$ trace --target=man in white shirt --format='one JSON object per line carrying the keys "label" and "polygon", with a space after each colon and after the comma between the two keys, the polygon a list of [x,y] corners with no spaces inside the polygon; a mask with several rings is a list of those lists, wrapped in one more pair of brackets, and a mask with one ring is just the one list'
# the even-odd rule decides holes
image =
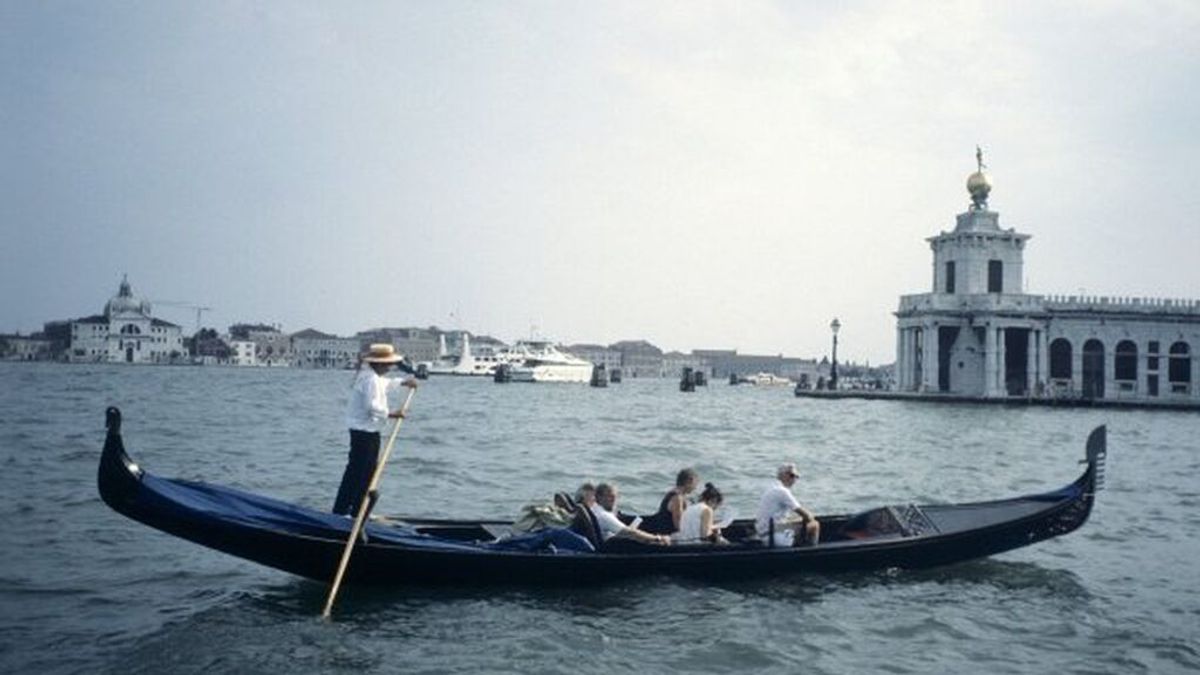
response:
{"label": "man in white shirt", "polygon": [[651,534],[633,527],[627,526],[616,517],[616,503],[618,495],[616,487],[607,483],[601,483],[595,487],[595,503],[589,507],[595,517],[600,530],[597,534],[604,542],[615,536],[630,538],[643,543],[651,544],[670,545],[670,540],[669,536]]}
{"label": "man in white shirt", "polygon": [[350,433],[350,448],[348,460],[335,501],[333,512],[342,515],[355,515],[365,495],[378,461],[380,446],[380,432],[387,420],[404,416],[400,410],[389,411],[388,390],[397,384],[413,388],[417,386],[416,380],[411,376],[400,382],[383,376],[395,364],[400,363],[402,359],[391,344],[371,344],[367,354],[360,360],[369,367],[360,369],[351,391],[346,410],[346,420]]}
{"label": "man in white shirt", "polygon": [[[756,523],[756,529],[758,536],[772,546],[791,547],[795,542],[797,535],[801,535],[801,540],[814,544],[819,543],[820,523],[812,513],[799,504],[790,489],[799,476],[793,463],[781,465],[777,471],[777,479],[764,493],[761,498]],[[774,540],[769,539],[773,530]]]}

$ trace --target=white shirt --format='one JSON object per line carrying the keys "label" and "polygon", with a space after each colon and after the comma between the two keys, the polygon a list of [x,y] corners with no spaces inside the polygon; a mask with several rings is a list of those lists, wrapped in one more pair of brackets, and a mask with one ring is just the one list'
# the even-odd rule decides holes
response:
{"label": "white shirt", "polygon": [[346,423],[351,430],[355,430],[379,433],[387,420],[389,411],[388,402],[388,390],[399,384],[398,380],[378,375],[368,364],[364,365],[356,378],[347,403],[346,416]]}
{"label": "white shirt", "polygon": [[702,517],[705,510],[712,511],[710,507],[702,501],[688,506],[681,517],[679,530],[673,539],[682,543],[696,543],[701,541],[701,531]]}
{"label": "white shirt", "polygon": [[626,528],[626,525],[619,520],[614,514],[607,510],[597,503],[592,505],[590,508],[595,517],[600,529],[599,535],[602,541],[606,541]]}
{"label": "white shirt", "polygon": [[[766,536],[770,529],[769,521],[773,519],[777,522],[794,512],[800,505],[790,490],[777,480],[762,494],[756,522],[757,533],[761,536]],[[778,535],[781,528],[777,526],[776,532]]]}

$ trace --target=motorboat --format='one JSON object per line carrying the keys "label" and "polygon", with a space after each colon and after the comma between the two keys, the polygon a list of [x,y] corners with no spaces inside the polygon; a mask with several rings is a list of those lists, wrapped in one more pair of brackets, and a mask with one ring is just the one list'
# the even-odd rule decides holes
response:
{"label": "motorboat", "polygon": [[758,386],[789,386],[793,383],[790,379],[767,372],[760,372],[743,378],[745,382]]}
{"label": "motorboat", "polygon": [[593,367],[592,363],[567,352],[562,351],[551,342],[542,340],[524,340],[516,343],[508,352],[507,358],[511,359],[511,382],[569,382],[588,383],[591,379]]}

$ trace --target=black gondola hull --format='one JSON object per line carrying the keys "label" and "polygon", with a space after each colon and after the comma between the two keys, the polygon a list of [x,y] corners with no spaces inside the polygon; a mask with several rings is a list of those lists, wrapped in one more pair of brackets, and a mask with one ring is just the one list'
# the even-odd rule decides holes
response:
{"label": "black gondola hull", "polygon": [[[1090,515],[1104,457],[1103,426],[1089,440],[1088,467],[1076,481],[1058,491],[1015,499],[960,505],[915,507],[927,524],[921,531],[862,539],[844,538],[807,547],[775,548],[762,545],[645,547],[630,546],[593,553],[567,552],[548,547],[534,551],[499,550],[474,546],[462,536],[417,535],[411,543],[370,536],[355,547],[345,581],[357,584],[431,584],[573,585],[608,582],[652,574],[710,579],[741,579],[895,568],[927,568],[989,556],[1071,532],[1081,526]],[[255,497],[223,487],[149,477],[126,454],[120,430],[120,413],[110,408],[108,433],[98,472],[100,494],[113,510],[154,528],[207,547],[303,577],[324,581],[331,580],[348,537],[349,520],[287,506],[308,519],[302,529],[216,515],[214,509],[197,508],[176,497],[178,491],[205,490],[228,500]],[[481,531],[504,523],[424,520],[404,523],[414,532],[447,533]],[[835,527],[848,522],[849,516],[827,516],[822,521]],[[377,534],[388,526],[371,524]],[[968,528],[975,520],[987,522]],[[1098,436],[1098,451],[1091,449]]]}

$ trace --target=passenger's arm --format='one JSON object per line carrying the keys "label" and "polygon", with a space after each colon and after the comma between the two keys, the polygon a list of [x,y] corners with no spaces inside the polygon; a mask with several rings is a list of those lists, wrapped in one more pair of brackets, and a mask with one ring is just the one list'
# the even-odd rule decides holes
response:
{"label": "passenger's arm", "polygon": [[668,536],[651,534],[635,528],[626,527],[619,532],[619,536],[630,538],[640,542],[649,544],[670,545],[670,539]]}
{"label": "passenger's arm", "polygon": [[701,513],[700,532],[701,538],[707,540],[713,533],[712,527],[713,521],[713,512],[711,508],[704,508]]}
{"label": "passenger's arm", "polygon": [[682,514],[686,507],[686,500],[682,492],[677,492],[669,503],[668,508],[672,517],[673,527],[676,532],[679,528]]}

